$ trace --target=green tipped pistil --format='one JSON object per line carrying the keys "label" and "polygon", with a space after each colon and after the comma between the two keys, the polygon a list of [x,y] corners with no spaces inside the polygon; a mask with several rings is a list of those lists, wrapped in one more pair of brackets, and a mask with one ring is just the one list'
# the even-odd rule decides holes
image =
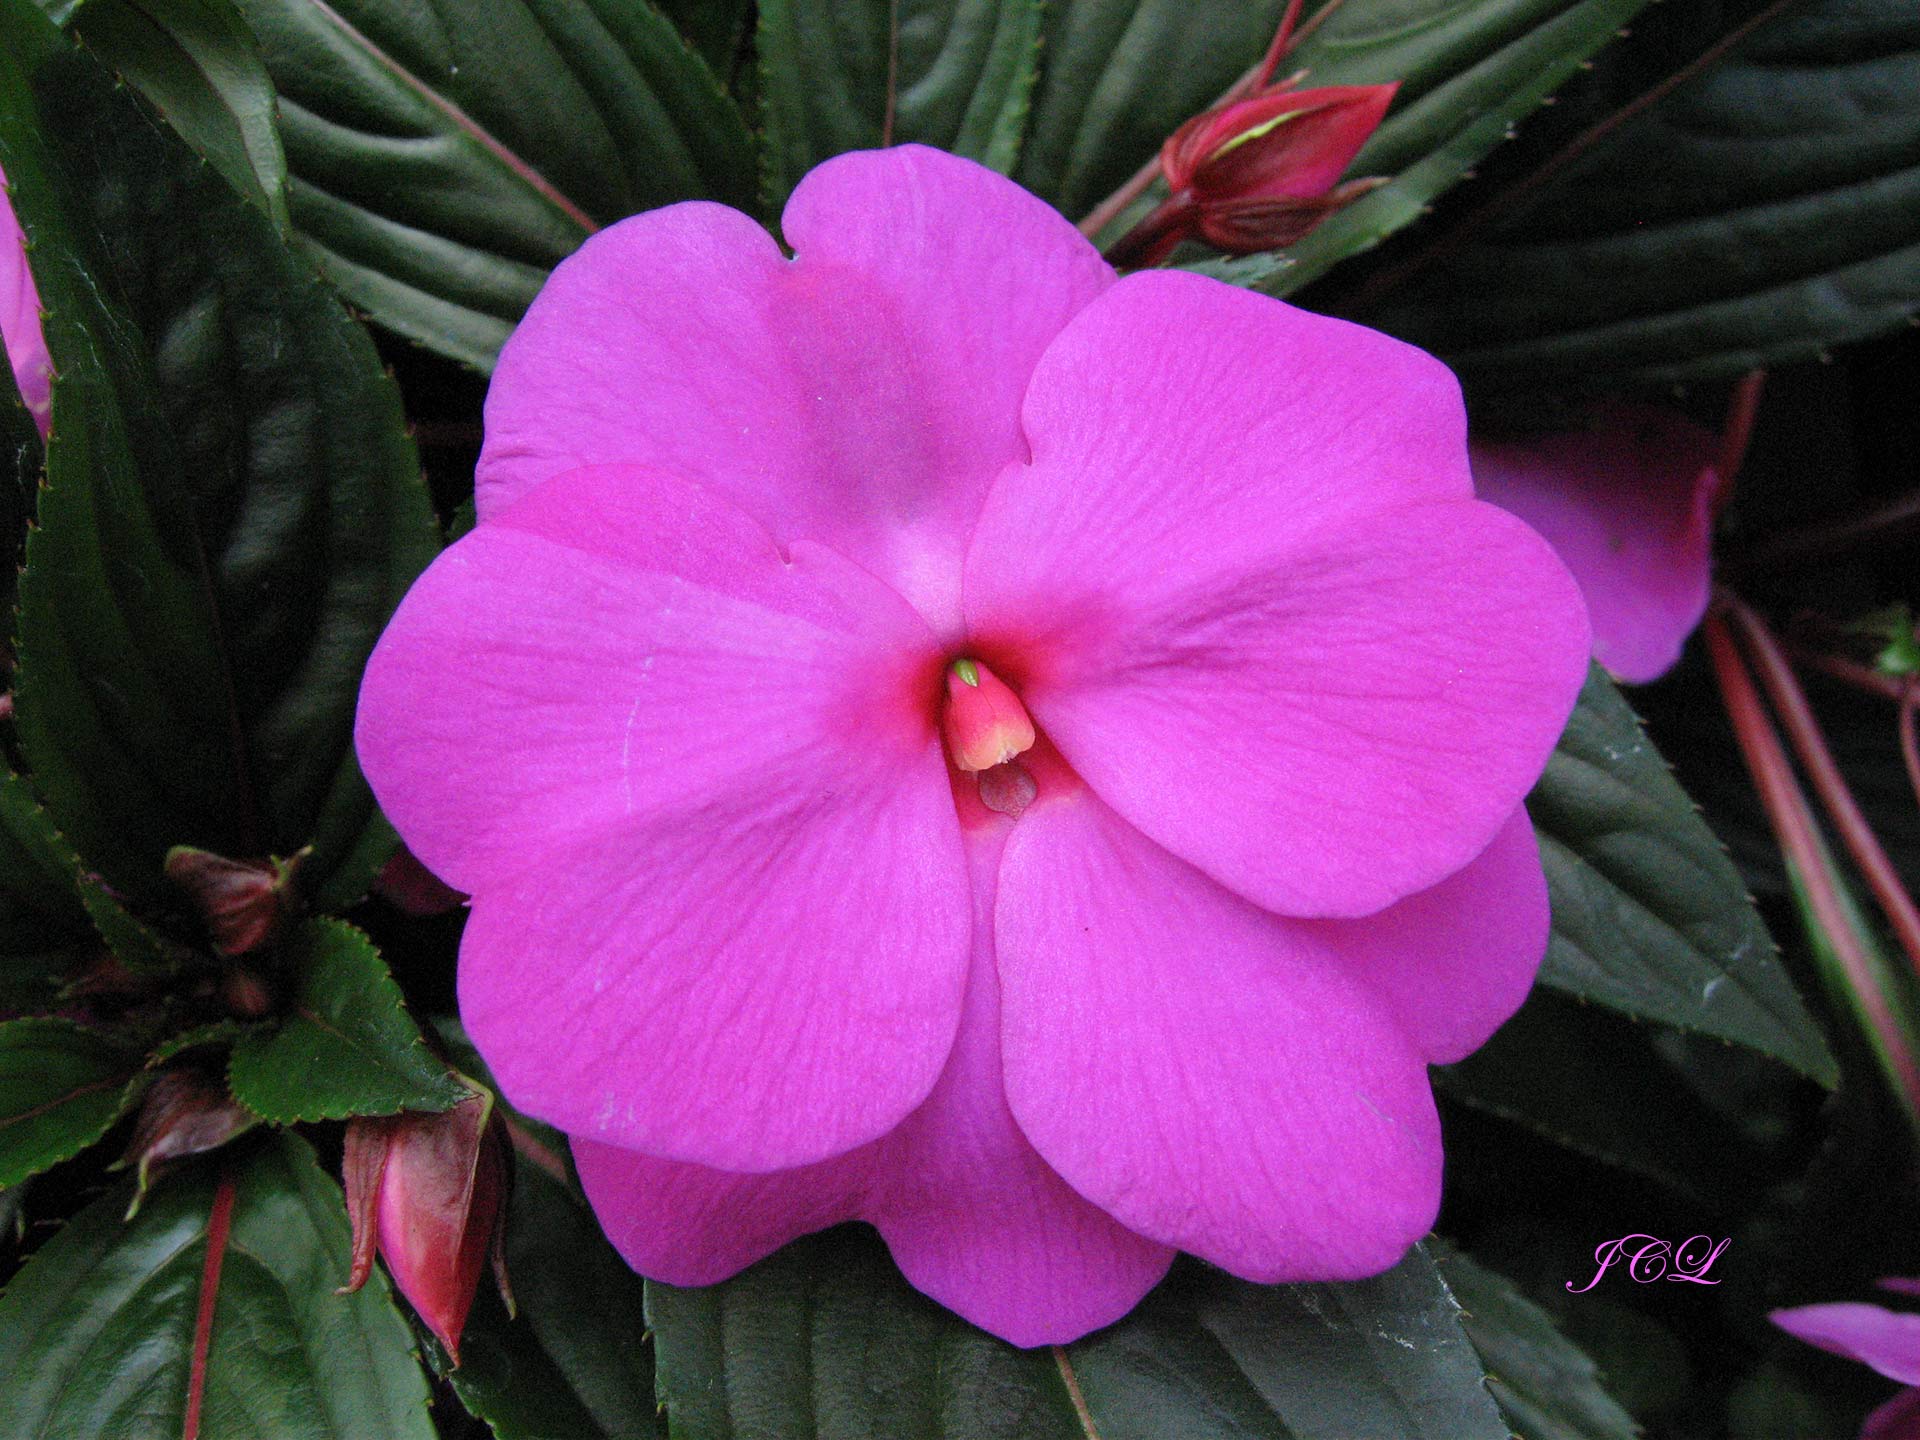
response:
{"label": "green tipped pistil", "polygon": [[977,688],[980,683],[978,665],[970,659],[962,658],[955,661],[951,668],[953,673],[968,686]]}

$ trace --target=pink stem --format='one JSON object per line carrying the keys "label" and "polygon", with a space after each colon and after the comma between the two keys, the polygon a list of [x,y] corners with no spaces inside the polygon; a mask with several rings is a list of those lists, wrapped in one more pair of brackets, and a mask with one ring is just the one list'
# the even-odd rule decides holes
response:
{"label": "pink stem", "polygon": [[1873,961],[1862,945],[1828,862],[1812,811],[1794,776],[1792,766],[1722,614],[1716,610],[1703,623],[1703,633],[1722,696],[1739,745],[1777,839],[1804,886],[1808,905],[1845,971],[1846,978],[1910,1110],[1920,1112],[1920,1069],[1876,980]]}
{"label": "pink stem", "polygon": [[183,1440],[197,1440],[200,1428],[214,1317],[237,1187],[230,1172],[223,1172],[216,1189],[208,1225],[207,1248],[196,1314],[188,1387],[183,1423]]}
{"label": "pink stem", "polygon": [[1847,848],[1890,923],[1916,974],[1920,976],[1920,913],[1843,777],[1809,704],[1779,644],[1756,613],[1739,600],[1728,595],[1722,604],[1745,640],[1761,682],[1815,789]]}

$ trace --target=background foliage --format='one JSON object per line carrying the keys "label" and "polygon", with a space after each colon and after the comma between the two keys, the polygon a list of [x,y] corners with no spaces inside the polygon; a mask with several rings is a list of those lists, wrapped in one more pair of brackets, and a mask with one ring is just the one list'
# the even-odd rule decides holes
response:
{"label": "background foliage", "polygon": [[[45,450],[17,397],[0,394],[0,536],[9,547],[0,823],[0,1431],[54,1436],[210,1436],[1353,1436],[1614,1440],[1633,1435],[1847,1435],[1885,1387],[1767,1331],[1766,1307],[1848,1293],[1873,1274],[1916,1271],[1910,1138],[1844,1008],[1831,997],[1698,654],[1632,704],[1597,670],[1533,800],[1554,897],[1554,939],[1536,996],[1484,1052],[1438,1076],[1449,1137],[1449,1193],[1437,1236],[1387,1275],[1355,1285],[1257,1288],[1185,1260],[1134,1316],[1065,1350],[1019,1352],[973,1329],[907,1287],[871,1233],[853,1227],[800,1242],[721,1287],[683,1292],[635,1278],[598,1236],[555,1135],[521,1117],[506,1240],[518,1314],[483,1292],[457,1369],[380,1280],[347,1297],[339,1120],[452,1106],[485,1071],[446,1017],[460,915],[410,919],[368,889],[396,846],[353,762],[349,729],[359,671],[388,614],[468,497],[485,371],[549,269],[604,223],[681,198],[717,199],[772,221],[797,177],[839,150],[915,139],[992,164],[1080,219],[1260,57],[1281,6],[1210,0],[667,0],[0,0],[0,155],[46,306],[58,428]],[[1920,18],[1908,0],[1351,0],[1321,5],[1295,58],[1316,83],[1401,82],[1395,107],[1354,168],[1389,181],[1283,254],[1178,261],[1414,338],[1460,368],[1478,420],[1551,417],[1587,393],[1652,393],[1715,420],[1742,371],[1779,366],[1722,533],[1722,573],[1769,613],[1839,622],[1917,597],[1901,552],[1831,524],[1905,493],[1920,446],[1920,349],[1904,327],[1920,295]],[[292,858],[291,920],[264,952],[225,958],[162,862],[183,843],[242,858]],[[1884,697],[1814,689],[1856,787],[1911,876],[1920,837]],[[155,1083],[185,1072],[230,1099],[236,1139],[137,1181],[114,1166]],[[1597,1242],[1631,1231],[1731,1236],[1716,1288],[1611,1284],[1575,1297]]]}

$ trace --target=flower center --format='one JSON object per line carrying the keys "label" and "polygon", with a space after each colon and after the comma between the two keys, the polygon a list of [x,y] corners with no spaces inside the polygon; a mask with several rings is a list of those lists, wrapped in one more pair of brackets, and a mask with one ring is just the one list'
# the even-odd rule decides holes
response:
{"label": "flower center", "polygon": [[969,657],[954,660],[945,673],[947,696],[942,725],[949,752],[955,766],[965,772],[984,772],[1008,761],[1032,747],[1035,741],[1035,726],[1017,695],[983,664]]}

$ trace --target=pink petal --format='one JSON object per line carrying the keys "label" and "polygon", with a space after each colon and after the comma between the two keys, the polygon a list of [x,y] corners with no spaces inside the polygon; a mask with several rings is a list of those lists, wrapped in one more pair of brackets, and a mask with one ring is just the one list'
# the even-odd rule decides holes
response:
{"label": "pink petal", "polygon": [[1066,320],[1111,282],[1112,272],[1068,221],[1008,180],[960,158],[911,146],[840,156],[813,170],[793,194],[782,221],[793,262],[746,216],[709,204],[685,204],[637,216],[601,232],[559,267],[504,350],[488,400],[477,496],[483,520],[547,477],[583,464],[614,461],[655,464],[711,485],[748,509],[783,542],[804,536],[835,546],[910,597],[945,635],[958,633],[960,559],[983,494],[1002,465],[1024,457],[1018,406],[1035,361]]}
{"label": "pink petal", "polygon": [[1920,1389],[1910,1388],[1900,1392],[1891,1400],[1876,1409],[1867,1417],[1860,1434],[1860,1440],[1920,1440]]}
{"label": "pink petal", "polygon": [[1920,1384],[1920,1314],[1894,1312],[1873,1304],[1839,1302],[1773,1310],[1768,1317],[1784,1331],[1821,1349],[1864,1363],[1885,1377],[1907,1385]]}
{"label": "pink petal", "polygon": [[695,486],[625,468],[560,476],[450,548],[411,591],[376,651],[363,684],[357,742],[370,783],[409,846],[436,874],[476,895],[462,946],[460,1005],[474,1039],[514,1104],[573,1132],[672,1158],[746,1170],[782,1168],[839,1153],[891,1129],[930,1091],[949,1050],[962,1003],[969,918],[964,858],[932,713],[939,660],[919,619],[873,579],[821,547],[797,543],[784,562],[762,530]]}
{"label": "pink petal", "polygon": [[993,966],[991,916],[999,836],[991,832],[972,845],[978,920],[965,1017],[946,1070],[926,1103],[891,1134],[870,1145],[820,1164],[763,1175],[742,1175],[655,1159],[589,1142],[575,1142],[574,1153],[587,1194],[612,1242],[639,1272],[675,1284],[706,1284],[725,1278],[793,1238],[852,1218],[876,1223],[910,1283],[971,1321],[1018,1345],[1065,1343],[1123,1316],[1165,1272],[1173,1251],[1133,1235],[1072,1191],[1035,1153],[1007,1111],[1000,1064],[998,985]]}
{"label": "pink petal", "polygon": [[1134,1234],[1073,1191],[1037,1153],[1009,1112],[1001,1053],[1001,985],[993,958],[994,877],[1007,824],[970,835],[975,895],[975,945],[965,1016],[948,1068],[925,1105],[882,1143],[879,1184],[863,1214],[877,1225],[905,1275],[915,1286],[974,1323],[1017,1345],[1063,1344],[1123,1317],[1167,1271],[1174,1250]]}
{"label": "pink petal", "polygon": [[608,1239],[635,1270],[646,1277],[680,1287],[720,1283],[794,1239],[856,1217],[873,1168],[873,1145],[820,1163],[762,1174],[741,1174],[657,1158],[576,1137],[571,1148],[583,1188]]}
{"label": "pink petal", "polygon": [[1576,588],[1546,544],[1511,516],[1469,498],[1457,386],[1440,364],[1398,342],[1197,276],[1161,272],[1128,277],[1082,313],[1045,355],[1025,410],[1035,459],[1002,475],[986,506],[967,565],[968,621],[1040,727],[1099,794],[1148,835],[1257,903],[1292,915],[1360,916],[1439,882],[1484,849],[1536,779],[1584,680],[1588,639]]}
{"label": "pink petal", "polygon": [[1016,825],[1003,863],[997,920],[1008,1097],[1015,1117],[1037,1150],[1073,1187],[1128,1228],[1259,1281],[1355,1278],[1390,1268],[1431,1225],[1439,1200],[1441,1157],[1437,1120],[1422,1059],[1385,1003],[1351,973],[1346,952],[1320,928],[1258,910],[1147,840],[1086,791],[1073,798],[1042,795]]}
{"label": "pink petal", "polygon": [[1312,922],[1328,945],[1340,952],[1354,975],[1390,1004],[1406,1033],[1417,1041],[1429,1063],[1450,1064],[1475,1051],[1521,1005],[1533,983],[1549,939],[1550,917],[1546,882],[1534,831],[1524,810],[1517,810],[1484,853],[1451,877],[1372,916],[1356,920]]}
{"label": "pink petal", "polygon": [[4,172],[0,170],[0,332],[20,395],[45,439],[50,421],[51,362],[44,340],[39,297],[25,253],[25,238],[8,197]]}
{"label": "pink petal", "polygon": [[1892,1293],[1920,1297],[1920,1278],[1890,1276],[1878,1278],[1874,1283],[1877,1287]]}
{"label": "pink petal", "polygon": [[1519,515],[1549,540],[1580,583],[1592,621],[1595,657],[1619,678],[1635,684],[1653,680],[1670,668],[1704,613],[1709,594],[1712,511],[1719,480],[1712,463],[1719,443],[1713,432],[1675,413],[1648,406],[1617,405],[1600,412],[1587,427],[1513,442],[1475,444],[1471,453],[1479,495]]}
{"label": "pink petal", "polygon": [[384,808],[418,859],[447,883],[473,893],[491,877],[523,874],[533,853],[620,823],[754,788],[775,771],[827,791],[841,765],[897,766],[928,788],[944,791],[946,771],[932,714],[940,662],[925,626],[894,594],[829,550],[802,543],[785,560],[762,528],[724,498],[677,478],[627,467],[603,467],[562,476],[448,549],[406,597],[372,657],[361,690],[357,736],[362,764]]}

